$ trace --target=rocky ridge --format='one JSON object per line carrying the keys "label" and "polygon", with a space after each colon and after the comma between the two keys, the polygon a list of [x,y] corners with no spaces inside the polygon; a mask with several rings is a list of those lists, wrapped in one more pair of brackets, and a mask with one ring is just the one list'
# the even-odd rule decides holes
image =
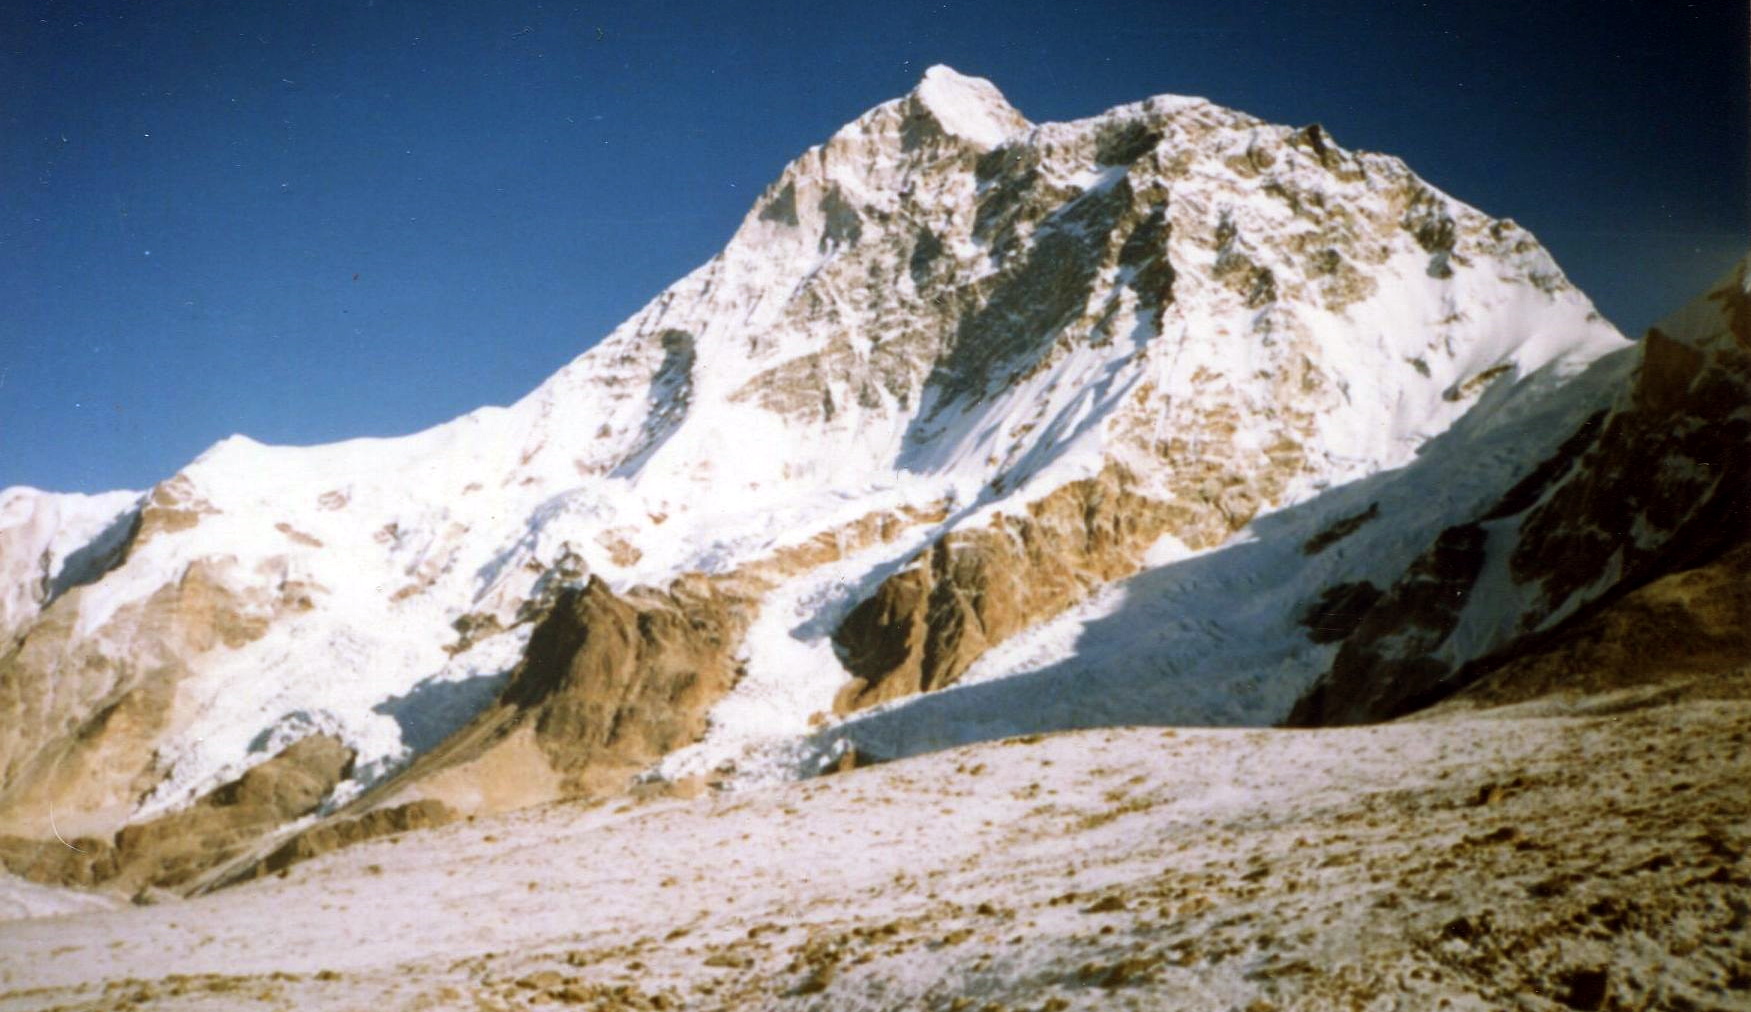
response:
{"label": "rocky ridge", "polygon": [[1751,532],[1751,262],[1743,260],[1731,274],[1692,304],[1651,330],[1636,350],[1636,369],[1609,408],[1583,422],[1553,455],[1474,520],[1447,528],[1403,576],[1358,617],[1325,676],[1298,704],[1289,720],[1308,725],[1388,719],[1430,704],[1486,676],[1489,698],[1565,690],[1596,691],[1640,679],[1661,682],[1680,669],[1711,676],[1751,662],[1751,651],[1734,630],[1743,610],[1744,551]]}

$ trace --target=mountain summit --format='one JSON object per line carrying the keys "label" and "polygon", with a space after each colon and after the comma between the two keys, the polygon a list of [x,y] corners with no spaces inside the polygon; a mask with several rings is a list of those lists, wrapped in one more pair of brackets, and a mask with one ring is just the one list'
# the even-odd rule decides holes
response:
{"label": "mountain summit", "polygon": [[[1319,126],[1275,126],[1200,99],[1160,96],[1074,122],[1031,125],[988,82],[934,66],[908,96],[876,106],[782,169],[724,248],[527,396],[410,436],[293,449],[228,438],[146,493],[85,498],[10,488],[0,500],[0,716],[0,832],[22,840],[116,839],[83,874],[191,888],[259,856],[257,837],[293,820],[422,811],[481,813],[658,783],[685,790],[807,775],[856,756],[886,758],[1029,730],[1146,722],[1267,724],[1286,719],[1317,682],[1333,700],[1345,638],[1409,569],[1440,585],[1452,554],[1492,575],[1508,535],[1461,527],[1517,490],[1615,395],[1637,364],[1633,352],[1526,231],[1439,193],[1392,156],[1346,150]],[[1449,671],[1519,635],[1515,614],[1463,618],[1439,648]],[[151,849],[177,818],[216,841],[198,860]],[[228,805],[251,775],[260,806]]]}
{"label": "mountain summit", "polygon": [[934,65],[927,70],[911,95],[917,105],[931,116],[943,131],[988,149],[997,147],[1025,135],[1032,126],[1004,97],[992,83],[984,79],[965,76],[944,65]]}

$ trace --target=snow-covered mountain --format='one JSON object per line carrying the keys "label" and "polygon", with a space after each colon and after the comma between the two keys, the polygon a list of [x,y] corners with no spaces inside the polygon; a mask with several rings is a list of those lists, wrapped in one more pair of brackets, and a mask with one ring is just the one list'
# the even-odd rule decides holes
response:
{"label": "snow-covered mountain", "polygon": [[[425,800],[479,813],[652,782],[720,784],[804,775],[856,756],[885,758],[1024,731],[1125,723],[1277,723],[1313,685],[1376,677],[1352,661],[1369,637],[1438,653],[1448,671],[1553,622],[1633,568],[1628,561],[1563,592],[1530,563],[1547,597],[1497,593],[1513,532],[1558,508],[1551,464],[1580,452],[1571,435],[1613,404],[1641,360],[1527,233],[1434,190],[1394,157],[1344,150],[1317,124],[1294,130],[1192,98],[1157,97],[1072,123],[1032,125],[987,82],[935,67],[910,94],[872,109],[783,169],[724,249],[514,406],[482,409],[420,434],[295,449],[230,437],[145,494],[73,497],[9,488],[0,503],[0,833],[33,840],[97,836],[225,803],[241,774],[317,734],[349,751],[293,778],[322,785],[319,806],[263,807],[281,821]],[[1403,581],[1442,583],[1457,552],[1479,593],[1432,647],[1387,619],[1422,600]]]}

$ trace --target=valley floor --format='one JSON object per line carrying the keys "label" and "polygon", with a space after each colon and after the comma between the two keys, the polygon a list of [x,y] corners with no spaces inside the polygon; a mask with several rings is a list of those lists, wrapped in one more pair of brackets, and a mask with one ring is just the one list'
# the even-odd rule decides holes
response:
{"label": "valley floor", "polygon": [[291,869],[288,874],[191,901],[0,923],[0,1011],[55,1009],[834,1009],[1649,1009],[1751,1009],[1751,701],[1712,699],[1657,705],[1620,694],[1566,705],[1456,711],[1381,726],[1313,731],[1132,728],[987,743],[797,784],[697,799],[553,806],[362,845]]}

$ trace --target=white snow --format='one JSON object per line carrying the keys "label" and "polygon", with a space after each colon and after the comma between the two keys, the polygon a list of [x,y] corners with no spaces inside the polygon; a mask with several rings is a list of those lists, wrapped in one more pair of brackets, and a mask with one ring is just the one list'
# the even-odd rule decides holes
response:
{"label": "white snow", "polygon": [[1018,115],[989,80],[962,75],[943,64],[928,68],[914,93],[946,130],[986,148],[998,147],[1014,136]]}
{"label": "white snow", "polygon": [[19,485],[0,490],[0,635],[4,635],[33,619],[47,600],[73,586],[96,578],[109,553],[125,539],[128,514],[141,498],[138,492],[120,491],[96,495],[48,493]]}
{"label": "white snow", "polygon": [[121,905],[118,899],[109,895],[43,885],[0,872],[0,922],[38,918],[55,917],[112,910]]}

